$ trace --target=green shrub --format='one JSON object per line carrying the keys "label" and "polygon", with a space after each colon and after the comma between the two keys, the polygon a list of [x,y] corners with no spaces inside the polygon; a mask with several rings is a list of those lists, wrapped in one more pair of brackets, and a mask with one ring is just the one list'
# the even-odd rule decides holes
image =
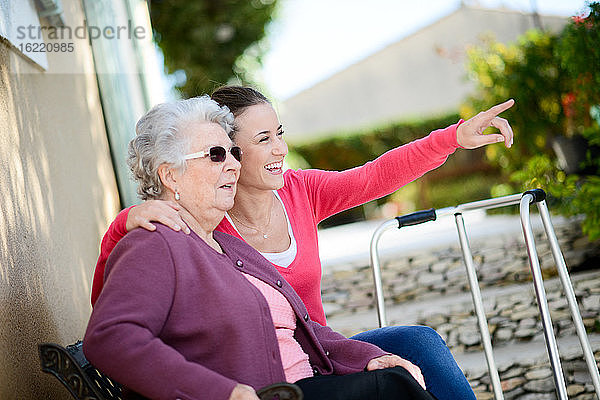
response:
{"label": "green shrub", "polygon": [[450,114],[450,115],[419,121],[396,123],[374,128],[370,131],[340,132],[324,139],[305,144],[294,146],[292,150],[298,154],[313,168],[328,170],[342,170],[361,165],[377,157],[388,150],[427,135],[430,131],[448,126],[455,123],[459,120],[458,114]]}
{"label": "green shrub", "polygon": [[[515,43],[508,46],[489,40],[485,45],[471,49],[468,55],[470,76],[477,82],[477,90],[464,107],[462,114],[464,118],[470,117],[476,109],[483,109],[509,97],[515,98],[517,104],[505,114],[516,134],[512,150],[488,145],[486,155],[490,161],[500,167],[509,181],[491,192],[507,192],[540,187],[546,190],[552,210],[566,215],[585,214],[583,229],[591,240],[600,238],[600,23],[600,3],[589,3],[589,16],[575,16],[559,35],[537,31],[529,31]],[[567,165],[560,157],[559,144],[565,141],[569,143],[584,142],[583,157],[575,167]]]}

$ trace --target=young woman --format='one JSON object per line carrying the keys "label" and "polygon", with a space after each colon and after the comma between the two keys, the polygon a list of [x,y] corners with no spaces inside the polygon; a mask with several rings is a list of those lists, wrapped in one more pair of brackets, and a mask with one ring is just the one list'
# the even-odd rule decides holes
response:
{"label": "young woman", "polygon": [[[513,135],[509,123],[497,115],[514,105],[514,100],[510,100],[481,113],[465,122],[461,121],[449,127],[431,132],[428,136],[391,150],[363,166],[341,172],[314,170],[282,171],[283,161],[288,149],[283,136],[283,129],[272,106],[264,96],[252,88],[233,86],[226,86],[216,90],[211,97],[220,104],[228,107],[235,116],[234,131],[231,136],[244,154],[234,205],[216,229],[242,239],[256,249],[275,266],[278,271],[296,291],[306,305],[311,319],[321,324],[326,324],[320,293],[321,267],[318,251],[317,223],[336,213],[386,195],[439,166],[458,148],[470,149],[503,141],[508,148],[512,145]],[[359,334],[353,338],[370,342],[417,365],[422,371],[428,390],[439,399],[475,399],[474,395],[467,381],[444,342],[434,330],[426,327],[387,327]],[[147,202],[142,205],[124,210],[117,217],[103,239],[101,253],[96,269],[92,294],[92,304],[102,289],[103,266],[115,243],[134,227],[140,226],[150,230],[155,228],[149,221],[158,221],[177,229],[188,229],[178,213],[180,207],[174,203]],[[498,128],[500,133],[484,135],[482,131],[491,126]]]}

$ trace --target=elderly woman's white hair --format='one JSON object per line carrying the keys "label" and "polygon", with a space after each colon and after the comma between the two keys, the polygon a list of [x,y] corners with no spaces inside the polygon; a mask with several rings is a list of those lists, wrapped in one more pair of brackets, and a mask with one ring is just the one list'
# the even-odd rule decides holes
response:
{"label": "elderly woman's white hair", "polygon": [[159,198],[163,192],[164,188],[159,178],[158,169],[161,164],[166,163],[183,172],[185,168],[185,155],[189,150],[189,138],[181,133],[181,128],[190,122],[203,121],[218,123],[229,136],[232,130],[234,118],[227,107],[221,107],[207,95],[199,97],[159,104],[154,107],[141,117],[136,126],[136,136],[129,144],[129,153],[127,162],[138,184],[137,193],[143,200]]}

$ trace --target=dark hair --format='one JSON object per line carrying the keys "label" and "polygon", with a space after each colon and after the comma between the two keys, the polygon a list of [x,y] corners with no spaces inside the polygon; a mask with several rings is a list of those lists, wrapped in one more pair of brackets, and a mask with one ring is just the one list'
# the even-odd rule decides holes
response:
{"label": "dark hair", "polygon": [[[242,114],[248,107],[259,104],[271,104],[269,100],[260,92],[250,87],[231,85],[226,85],[215,89],[211,95],[211,98],[221,106],[226,106],[232,113],[236,117]],[[236,128],[234,123],[234,129],[230,134],[231,139],[235,134]]]}

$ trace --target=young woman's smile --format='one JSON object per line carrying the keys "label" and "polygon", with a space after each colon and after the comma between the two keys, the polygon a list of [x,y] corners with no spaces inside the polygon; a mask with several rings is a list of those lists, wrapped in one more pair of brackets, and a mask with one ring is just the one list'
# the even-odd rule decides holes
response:
{"label": "young woman's smile", "polygon": [[277,175],[281,174],[283,171],[282,172],[283,161],[278,161],[280,162],[276,162],[268,164],[264,167],[266,170],[272,174]]}
{"label": "young woman's smile", "polygon": [[240,176],[239,185],[264,190],[275,190],[283,187],[283,161],[288,152],[288,148],[283,136],[283,130],[273,107],[265,103],[249,106],[235,121],[236,126],[235,143],[241,147],[244,154]]}

